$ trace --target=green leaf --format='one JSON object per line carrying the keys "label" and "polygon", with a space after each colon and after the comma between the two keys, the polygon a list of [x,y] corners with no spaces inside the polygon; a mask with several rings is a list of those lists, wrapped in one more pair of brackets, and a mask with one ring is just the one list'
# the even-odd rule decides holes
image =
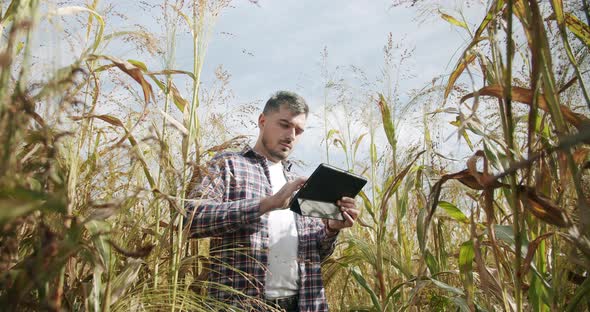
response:
{"label": "green leaf", "polygon": [[373,206],[371,202],[364,191],[360,191],[362,192],[359,192],[359,196],[362,198],[364,205],[365,208],[370,215],[372,219],[375,224],[377,223],[377,220],[374,211]]}
{"label": "green leaf", "polygon": [[8,222],[18,217],[29,214],[33,211],[38,210],[42,205],[44,201],[36,200],[31,200],[9,199],[0,199],[0,224]]}
{"label": "green leaf", "polygon": [[574,296],[568,304],[567,309],[566,307],[566,312],[580,311],[580,301],[584,299],[587,299],[590,294],[590,278],[586,278],[584,282],[577,289],[574,295]]}
{"label": "green leaf", "polygon": [[117,275],[113,282],[110,303],[112,304],[116,302],[124,293],[137,279],[139,271],[143,262],[141,259],[128,258],[126,266],[123,268],[122,272]]}
{"label": "green leaf", "polygon": [[98,254],[97,269],[99,266],[103,270],[108,272],[110,267],[111,257],[111,247],[108,243],[103,233],[107,233],[111,230],[111,226],[108,222],[95,220],[92,220],[84,224],[84,225],[90,234],[91,234],[94,246]]}
{"label": "green leaf", "polygon": [[370,155],[372,165],[377,163],[377,154],[376,145],[373,143],[371,143],[370,148]]}
{"label": "green leaf", "polygon": [[359,285],[370,295],[374,308],[378,311],[382,311],[381,305],[376,294],[368,284],[367,282],[362,275],[359,268],[355,266],[351,270],[351,272],[353,276]]}
{"label": "green leaf", "polygon": [[357,138],[354,143],[353,155],[356,155],[358,149],[360,144],[362,141],[364,137],[367,133],[363,133],[358,137]]}
{"label": "green leaf", "polygon": [[443,19],[452,24],[463,28],[467,30],[468,30],[468,26],[467,25],[464,21],[460,21],[452,16],[444,13],[443,12],[439,10],[439,13]]}
{"label": "green leaf", "polygon": [[425,247],[425,226],[427,213],[427,209],[425,208],[421,208],[417,216],[416,233],[421,251],[424,251]]}
{"label": "green leaf", "polygon": [[[558,23],[565,23],[566,27],[570,31],[587,46],[590,46],[590,27],[578,19],[574,14],[565,13],[559,8],[558,14],[553,13],[546,19],[551,20],[557,20]],[[555,6],[557,10],[560,6]]]}
{"label": "green leaf", "polygon": [[439,271],[439,266],[435,258],[429,250],[426,250],[425,255],[425,261],[429,269],[431,275],[433,275],[437,274],[440,270]]}
{"label": "green leaf", "polygon": [[327,134],[326,137],[326,141],[330,140],[333,136],[340,133],[337,129],[330,129]]}
{"label": "green leaf", "polygon": [[[502,241],[506,243],[510,246],[513,251],[515,250],[515,239],[512,225],[494,225],[494,232],[497,239]],[[528,242],[523,234],[521,241],[521,254],[524,259],[526,255],[528,250]]]}
{"label": "green leaf", "polygon": [[457,207],[451,203],[444,201],[439,201],[438,203],[438,207],[442,208],[450,217],[457,221],[464,223],[469,223],[469,220],[463,212]]}
{"label": "green leaf", "polygon": [[470,240],[463,243],[460,248],[459,259],[459,264],[460,270],[462,273],[469,274],[472,270],[472,264],[475,256],[474,245],[472,240]]}
{"label": "green leaf", "polygon": [[475,60],[475,54],[470,50],[480,42],[486,40],[486,38],[481,36],[485,30],[496,15],[496,12],[500,11],[504,4],[504,0],[500,0],[495,2],[495,6],[492,6],[488,11],[485,17],[476,31],[471,42],[467,47],[462,54],[461,58],[455,67],[450,77],[446,87],[445,92],[443,103],[445,102],[449,94],[457,79],[461,74],[467,66],[467,65]]}
{"label": "green leaf", "polygon": [[449,285],[445,283],[440,281],[433,278],[429,278],[436,286],[444,290],[457,295],[463,296],[464,294],[464,292],[460,289]]}
{"label": "green leaf", "polygon": [[470,312],[471,310],[467,302],[464,298],[458,297],[456,297],[456,296],[449,299],[463,312]]}
{"label": "green leaf", "polygon": [[384,130],[385,130],[386,136],[391,147],[395,149],[397,142],[395,136],[395,129],[394,124],[391,117],[391,113],[387,102],[382,94],[379,94],[379,101],[378,103],[380,110],[382,118]]}
{"label": "green leaf", "polygon": [[471,240],[465,242],[460,246],[459,259],[459,266],[461,277],[464,287],[470,295],[467,297],[473,299],[474,288],[473,285],[474,284],[473,277],[473,262],[475,257],[475,253],[473,241]]}
{"label": "green leaf", "polygon": [[567,28],[577,37],[589,47],[590,47],[590,27],[579,20],[575,15],[566,12],[565,16],[565,20]]}
{"label": "green leaf", "polygon": [[58,192],[51,194],[20,188],[17,189],[5,190],[0,191],[0,223],[10,222],[14,218],[26,215],[37,210],[49,211],[59,213],[66,213],[66,208],[65,195]]}
{"label": "green leaf", "polygon": [[146,72],[148,71],[147,67],[144,62],[143,62],[136,60],[132,59],[128,59],[127,61],[132,64],[139,68],[143,71]]}
{"label": "green leaf", "polygon": [[[16,12],[17,11],[20,0],[12,0],[10,3],[3,16],[0,16],[1,17],[0,21],[0,25],[4,24],[4,22],[11,20]],[[1,12],[1,7],[0,10]]]}

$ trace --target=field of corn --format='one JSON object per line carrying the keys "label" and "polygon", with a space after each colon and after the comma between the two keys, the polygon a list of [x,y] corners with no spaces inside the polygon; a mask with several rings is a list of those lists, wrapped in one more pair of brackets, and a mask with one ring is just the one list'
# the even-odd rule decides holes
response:
{"label": "field of corn", "polygon": [[[328,74],[327,51],[321,53],[325,100],[319,113],[324,138],[302,138],[315,141],[322,159],[364,176],[370,181],[357,200],[362,213],[355,227],[340,234],[337,250],[323,265],[330,308],[334,311],[586,311],[590,310],[590,99],[590,14],[587,0],[484,0],[485,16],[474,27],[460,15],[435,10],[435,18],[444,20],[468,39],[451,61],[451,69],[423,88],[403,97],[398,89],[403,63],[413,55],[397,48],[393,38],[384,38],[383,89],[367,84],[358,89]],[[215,311],[224,305],[207,297],[206,267],[209,260],[207,239],[191,239],[183,217],[186,197],[209,159],[219,151],[242,148],[248,141],[243,129],[258,108],[228,103],[228,73],[219,68],[215,85],[202,88],[201,73],[215,21],[231,3],[223,0],[174,0],[144,1],[160,12],[161,34],[138,27],[134,30],[113,28],[107,21],[117,14],[108,0],[73,1],[7,0],[0,2],[0,284],[0,311]],[[193,68],[174,69],[177,34],[189,33],[193,41]],[[408,111],[418,115],[419,139],[409,143],[400,136]],[[39,51],[39,35],[50,26],[63,46]],[[135,60],[105,53],[115,44],[137,52]],[[429,7],[428,1],[391,1],[396,11],[411,6]],[[448,157],[449,136],[456,138],[464,155]],[[77,57],[64,59],[59,49],[72,49]],[[73,29],[82,30],[85,39],[73,35]]]}

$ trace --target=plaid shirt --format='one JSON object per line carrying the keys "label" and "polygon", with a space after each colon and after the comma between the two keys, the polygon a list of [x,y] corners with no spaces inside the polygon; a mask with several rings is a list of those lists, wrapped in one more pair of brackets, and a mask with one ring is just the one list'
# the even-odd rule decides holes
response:
{"label": "plaid shirt", "polygon": [[[210,246],[211,261],[209,275],[209,293],[213,297],[236,306],[255,309],[255,304],[249,303],[247,297],[240,296],[239,293],[258,299],[264,298],[264,283],[267,272],[269,242],[268,223],[268,214],[259,216],[261,198],[272,195],[269,170],[266,159],[248,147],[241,152],[226,152],[216,155],[210,163],[208,172],[198,186],[190,193],[189,197],[202,199],[196,207],[189,201],[187,209],[192,216],[191,231],[193,236],[198,238],[211,237]],[[306,217],[296,214],[296,225],[298,233],[299,301],[300,311],[328,311],[321,273],[321,262],[333,252],[337,236],[328,236],[324,224],[321,219]],[[287,164],[285,168],[285,174],[288,181],[292,181],[296,176],[289,171],[291,165]],[[227,286],[233,289],[228,291]]]}

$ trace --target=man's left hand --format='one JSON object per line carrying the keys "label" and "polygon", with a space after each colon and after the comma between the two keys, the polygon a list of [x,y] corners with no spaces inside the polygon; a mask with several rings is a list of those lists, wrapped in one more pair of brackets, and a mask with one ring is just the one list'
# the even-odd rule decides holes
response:
{"label": "man's left hand", "polygon": [[340,207],[341,212],[345,219],[344,221],[336,220],[331,219],[327,220],[326,225],[328,226],[328,230],[334,231],[338,231],[344,228],[352,227],[360,212],[356,207],[356,202],[354,198],[344,197],[336,202],[335,204]]}

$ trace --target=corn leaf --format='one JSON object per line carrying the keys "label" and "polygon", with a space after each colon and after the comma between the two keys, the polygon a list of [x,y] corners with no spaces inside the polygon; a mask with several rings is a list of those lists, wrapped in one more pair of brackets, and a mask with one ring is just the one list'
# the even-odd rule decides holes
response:
{"label": "corn leaf", "polygon": [[379,94],[379,101],[378,103],[382,118],[384,130],[389,143],[391,147],[395,148],[397,144],[395,136],[395,127],[391,117],[391,113],[387,102],[382,94]]}
{"label": "corn leaf", "polygon": [[470,64],[476,59],[476,55],[471,53],[466,53],[465,56],[460,59],[450,76],[445,89],[444,98],[445,102],[453,88],[457,79],[463,72],[467,67]]}
{"label": "corn leaf", "polygon": [[101,59],[105,59],[111,62],[122,71],[128,75],[137,82],[141,85],[143,91],[145,103],[148,104],[153,95],[152,87],[146,80],[142,72],[141,66],[138,66],[127,61],[121,60],[115,57],[104,55],[90,55],[89,60]]}
{"label": "corn leaf", "polygon": [[429,278],[435,285],[441,289],[442,289],[456,295],[463,296],[464,294],[464,292],[460,289],[449,285],[445,283],[433,278]]}
{"label": "corn leaf", "polygon": [[370,286],[362,275],[362,274],[359,268],[355,266],[351,270],[351,272],[353,276],[359,285],[370,295],[374,308],[378,311],[382,311],[381,306],[381,305],[376,294]]}
{"label": "corn leaf", "polygon": [[442,18],[448,22],[456,26],[458,26],[468,30],[468,26],[467,25],[464,21],[460,21],[452,16],[444,13],[440,10],[438,11]]}
{"label": "corn leaf", "polygon": [[104,121],[112,125],[123,128],[125,132],[125,137],[122,139],[127,139],[134,148],[138,149],[136,154],[142,166],[145,175],[151,188],[154,189],[156,188],[156,183],[150,172],[150,170],[144,158],[142,153],[139,149],[139,146],[136,140],[133,136],[119,119],[115,117],[108,115],[85,115],[80,117],[76,116],[72,117],[72,120],[76,121],[89,118],[96,118]]}
{"label": "corn leaf", "polygon": [[469,223],[469,220],[461,210],[457,207],[451,203],[444,201],[438,201],[438,206],[444,210],[450,217],[457,221],[464,223]]}
{"label": "corn leaf", "polygon": [[[565,119],[580,131],[590,124],[590,119],[581,114],[573,112],[565,105],[560,105],[560,109]],[[512,100],[514,101],[523,103],[528,105],[532,105],[535,94],[533,90],[516,86],[512,86]],[[499,85],[491,85],[483,88],[474,93],[470,93],[462,97],[461,102],[462,102],[477,95],[482,96],[492,96],[502,98],[503,94],[503,88]],[[546,112],[550,112],[548,105],[543,94],[538,97],[538,107]]]}
{"label": "corn leaf", "polygon": [[568,227],[571,223],[570,219],[564,210],[557,206],[549,199],[539,194],[532,188],[521,187],[519,191],[520,199],[526,209],[538,218],[547,223],[561,227]]}
{"label": "corn leaf", "polygon": [[433,275],[437,274],[440,270],[439,271],[439,266],[435,258],[429,250],[426,250],[424,257],[426,263],[431,275]]}
{"label": "corn leaf", "polygon": [[[566,13],[560,12],[564,17],[563,19],[567,28],[580,40],[587,46],[590,47],[590,27],[581,21],[574,15],[570,13]],[[560,14],[552,13],[546,20],[556,20]]]}
{"label": "corn leaf", "polygon": [[459,257],[459,268],[462,280],[465,288],[472,298],[474,289],[473,286],[473,263],[475,256],[474,245],[472,239],[461,244],[460,248]]}

